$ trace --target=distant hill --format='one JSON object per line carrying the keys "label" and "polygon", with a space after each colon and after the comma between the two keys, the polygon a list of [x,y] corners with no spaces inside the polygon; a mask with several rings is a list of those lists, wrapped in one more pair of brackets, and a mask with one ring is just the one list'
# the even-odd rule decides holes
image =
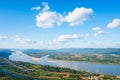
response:
{"label": "distant hill", "polygon": [[63,48],[54,50],[46,49],[28,49],[23,52],[30,54],[28,53],[37,53],[46,54],[44,55],[48,54],[52,55],[61,53],[59,54],[65,54],[63,55],[68,54],[66,55],[70,54],[70,55],[74,53],[79,54],[95,54],[93,53],[98,54],[119,54],[120,56],[120,48]]}
{"label": "distant hill", "polygon": [[[51,49],[27,49],[23,51],[24,53],[31,54],[32,53],[37,54],[41,54],[41,56],[48,55],[55,55],[55,54],[59,55],[63,54],[61,55],[73,55],[74,53],[77,54],[116,54],[120,55],[120,48],[62,48],[60,49],[53,50]],[[0,49],[0,57],[9,57],[7,56],[11,55],[12,51],[9,49]]]}
{"label": "distant hill", "polygon": [[63,48],[58,50],[59,51],[65,52],[70,53],[68,52],[73,53],[79,53],[84,54],[91,53],[104,54],[120,54],[120,48]]}

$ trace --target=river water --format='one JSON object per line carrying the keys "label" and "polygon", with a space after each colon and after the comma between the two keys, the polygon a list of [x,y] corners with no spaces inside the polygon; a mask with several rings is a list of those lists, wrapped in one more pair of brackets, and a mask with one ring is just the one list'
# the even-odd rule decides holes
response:
{"label": "river water", "polygon": [[36,64],[48,65],[58,67],[63,67],[72,69],[76,70],[80,70],[88,72],[103,74],[118,75],[120,76],[120,65],[114,64],[101,64],[97,63],[85,62],[69,61],[60,60],[56,60],[48,58],[50,56],[48,55],[44,56],[40,58],[35,58],[23,53],[21,53],[23,52],[19,50],[15,50],[14,53],[12,53],[9,57],[9,59],[15,61],[19,61],[31,63]]}

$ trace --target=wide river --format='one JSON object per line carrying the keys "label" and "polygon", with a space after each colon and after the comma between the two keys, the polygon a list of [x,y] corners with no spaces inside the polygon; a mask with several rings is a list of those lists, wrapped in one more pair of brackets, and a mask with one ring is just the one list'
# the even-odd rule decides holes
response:
{"label": "wide river", "polygon": [[36,64],[48,65],[58,67],[63,67],[72,69],[85,71],[88,72],[103,74],[118,75],[120,76],[120,65],[114,64],[100,64],[96,63],[84,62],[68,61],[60,60],[56,60],[48,58],[50,56],[48,55],[44,56],[40,58],[35,58],[23,53],[22,51],[18,50],[14,50],[14,54],[13,52],[9,57],[9,59],[15,61],[19,61],[31,63]]}

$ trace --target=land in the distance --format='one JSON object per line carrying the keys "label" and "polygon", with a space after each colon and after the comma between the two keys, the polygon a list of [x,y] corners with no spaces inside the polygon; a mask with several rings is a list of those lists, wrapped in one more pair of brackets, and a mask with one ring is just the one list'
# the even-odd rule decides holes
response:
{"label": "land in the distance", "polygon": [[31,56],[37,57],[39,58],[46,55],[50,55],[49,57],[53,59],[63,60],[74,61],[81,61],[90,62],[105,63],[105,64],[108,63],[116,64],[120,64],[120,49],[118,48],[113,49],[115,48],[107,48],[103,49],[105,48],[101,49],[103,48],[94,49],[90,48],[86,49],[85,47],[85,49],[75,48],[70,49],[72,48],[69,49],[65,49],[53,50],[26,50],[25,53]]}
{"label": "land in the distance", "polygon": [[100,74],[90,73],[83,71],[78,71],[66,68],[53,67],[49,66],[44,66],[37,64],[33,64],[21,62],[11,61],[6,58],[4,58],[0,57],[0,65],[1,63],[0,70],[0,80],[14,80],[12,79],[17,80],[80,80],[95,79],[95,80],[99,79],[103,80],[101,79],[105,80],[103,79],[109,80],[107,79],[111,80],[115,80],[115,79],[120,80],[120,79],[119,79],[115,76],[109,75],[104,75]]}
{"label": "land in the distance", "polygon": [[[0,80],[88,80],[92,79],[97,80],[120,80],[119,76],[115,76],[109,75],[99,74],[82,71],[79,71],[66,68],[55,67],[49,66],[45,66],[38,64],[33,64],[22,62],[16,61],[12,61],[8,59],[9,54],[10,56],[11,51],[9,50],[0,50]],[[85,53],[78,53],[80,52],[76,50],[75,52],[67,50],[68,51],[63,50],[59,52],[59,49],[58,51],[54,50],[24,50],[24,54],[25,53],[32,56],[37,57],[39,57],[50,54],[50,58],[58,59],[62,59],[62,58],[63,57],[67,57],[63,60],[69,60],[69,58],[66,58],[68,57],[77,59],[78,58],[85,55],[85,57],[89,56],[91,54],[91,59],[95,60],[92,56],[97,57],[97,59],[103,56],[107,57],[107,55],[113,56],[114,57],[118,57],[119,55],[117,51],[120,49],[115,49],[117,50],[112,51],[110,55],[110,53],[102,54],[98,52],[100,54],[96,55],[98,54],[87,53],[86,52],[86,56]],[[74,60],[77,61],[82,61],[80,60]],[[61,58],[56,57],[57,56],[61,57]],[[118,54],[113,54],[113,53],[117,53]],[[119,62],[118,60],[117,64]],[[85,51],[80,51],[83,52]],[[100,56],[98,57],[95,56]],[[106,62],[109,63],[111,62]],[[88,51],[90,52],[90,50]],[[106,50],[105,52],[107,52]],[[91,60],[90,62],[92,62]],[[93,62],[95,62],[94,60]],[[99,60],[98,62],[100,62]],[[114,63],[113,61],[112,63]]]}

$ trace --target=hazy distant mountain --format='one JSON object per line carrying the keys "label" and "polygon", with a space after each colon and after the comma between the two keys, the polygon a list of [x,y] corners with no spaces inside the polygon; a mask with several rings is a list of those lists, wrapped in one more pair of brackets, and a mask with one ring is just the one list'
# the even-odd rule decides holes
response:
{"label": "hazy distant mountain", "polygon": [[57,54],[62,53],[60,54],[65,53],[63,54],[67,53],[65,54],[71,54],[75,53],[80,54],[89,54],[87,53],[91,54],[95,53],[96,54],[120,54],[120,48],[63,48],[54,50],[46,49],[28,49],[23,52],[30,53],[38,53],[51,54]]}

